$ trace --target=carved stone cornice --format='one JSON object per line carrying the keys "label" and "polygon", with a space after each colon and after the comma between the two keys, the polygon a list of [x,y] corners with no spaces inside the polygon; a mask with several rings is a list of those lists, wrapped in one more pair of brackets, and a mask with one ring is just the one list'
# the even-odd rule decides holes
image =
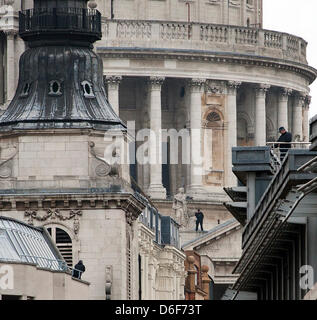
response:
{"label": "carved stone cornice", "polygon": [[155,76],[153,76],[148,79],[147,78],[147,83],[149,87],[150,90],[161,90],[161,88],[165,80],[165,77]]}
{"label": "carved stone cornice", "polygon": [[66,221],[74,219],[75,222],[76,220],[75,226],[78,233],[79,230],[79,220],[75,218],[79,217],[77,216],[82,216],[82,211],[80,210],[66,210],[67,213],[65,215],[65,210],[61,211],[60,209],[49,209],[43,210],[40,209],[36,210],[27,210],[24,212],[24,216],[27,220],[27,224],[33,225],[34,220],[42,222],[47,221],[53,222],[58,221]]}
{"label": "carved stone cornice", "polygon": [[285,63],[285,60],[276,61],[272,61],[270,57],[257,57],[246,55],[235,56],[234,53],[226,55],[221,55],[216,52],[208,52],[209,56],[196,53],[190,53],[187,55],[175,53],[171,48],[169,53],[153,52],[153,50],[150,52],[139,52],[134,49],[130,49],[125,51],[122,49],[107,51],[107,49],[101,48],[97,52],[104,58],[124,58],[153,59],[161,58],[162,59],[174,59],[184,61],[198,61],[222,63],[227,65],[231,64],[251,66],[258,66],[262,68],[272,68],[280,70],[285,70],[301,74],[307,78],[312,83],[316,77],[316,71],[314,68],[293,62],[290,64]]}

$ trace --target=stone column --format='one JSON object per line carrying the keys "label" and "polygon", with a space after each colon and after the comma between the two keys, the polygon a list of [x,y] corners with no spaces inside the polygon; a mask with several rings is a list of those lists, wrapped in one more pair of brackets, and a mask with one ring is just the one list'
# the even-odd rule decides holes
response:
{"label": "stone column", "polygon": [[202,181],[203,167],[201,150],[202,148],[201,144],[202,138],[202,113],[201,109],[202,101],[201,103],[202,94],[206,79],[193,79],[188,83],[190,90],[190,104],[189,109],[190,119],[190,184],[189,188],[188,193],[195,198],[201,196],[202,186]]}
{"label": "stone column", "polygon": [[122,82],[122,77],[120,76],[106,76],[105,81],[107,83],[108,91],[108,100],[116,114],[119,116],[119,87],[121,80]]}
{"label": "stone column", "polygon": [[265,84],[261,84],[255,87],[256,93],[255,117],[255,146],[265,146],[266,144],[266,94],[270,86]]}
{"label": "stone column", "polygon": [[227,116],[228,130],[227,153],[227,168],[226,173],[227,179],[226,186],[231,187],[237,185],[237,180],[235,176],[232,172],[232,148],[237,146],[237,89],[241,84],[241,82],[229,81],[227,87]]}
{"label": "stone column", "polygon": [[309,111],[311,100],[311,96],[307,95],[305,101],[303,112],[303,141],[305,142],[309,142]]}
{"label": "stone column", "polygon": [[292,131],[293,136],[293,140],[294,142],[299,141],[297,142],[302,141],[303,135],[303,108],[305,104],[306,95],[304,93],[300,92],[296,94],[293,109],[293,133]]}
{"label": "stone column", "polygon": [[289,97],[292,92],[292,90],[287,88],[282,88],[279,93],[278,106],[278,128],[283,127],[287,130],[289,130],[288,125],[288,103]]}
{"label": "stone column", "polygon": [[150,127],[151,131],[150,144],[150,186],[148,190],[149,195],[153,198],[158,199],[166,199],[166,190],[163,186],[162,181],[162,131],[161,133],[162,125],[161,95],[162,85],[165,79],[162,77],[151,77],[148,82],[149,87],[150,103]]}
{"label": "stone column", "polygon": [[5,31],[7,39],[7,52],[6,56],[7,62],[6,61],[7,67],[7,73],[6,71],[7,77],[6,85],[7,97],[7,101],[10,102],[13,98],[15,94],[16,89],[15,72],[15,60],[16,56],[15,51],[15,41],[16,31],[14,30],[7,30],[9,31]]}

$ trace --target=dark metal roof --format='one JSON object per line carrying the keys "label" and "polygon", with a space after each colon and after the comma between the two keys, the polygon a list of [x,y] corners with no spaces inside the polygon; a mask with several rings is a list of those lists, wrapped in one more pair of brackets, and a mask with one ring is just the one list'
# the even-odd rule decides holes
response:
{"label": "dark metal roof", "polygon": [[247,217],[247,202],[226,202],[228,203],[224,203],[224,205],[229,212],[244,226],[246,225]]}
{"label": "dark metal roof", "polygon": [[[112,129],[125,129],[125,125],[114,112],[107,99],[103,79],[103,70],[101,58],[87,47],[59,46],[47,46],[28,49],[20,58],[20,74],[18,86],[15,96],[8,108],[0,118],[0,131],[15,129],[64,128],[90,128],[103,130]],[[84,87],[87,83],[90,88],[90,96],[86,93]],[[60,88],[54,88],[58,92],[53,92],[54,82],[60,85]]]}

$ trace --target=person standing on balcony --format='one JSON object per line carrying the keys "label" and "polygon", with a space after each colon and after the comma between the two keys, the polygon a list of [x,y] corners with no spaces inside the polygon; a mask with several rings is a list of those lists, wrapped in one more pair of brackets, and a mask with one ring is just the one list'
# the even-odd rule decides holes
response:
{"label": "person standing on balcony", "polygon": [[203,230],[204,232],[203,228],[203,222],[204,216],[200,209],[197,209],[199,210],[195,213],[196,219],[196,233],[198,230],[199,224],[202,232]]}
{"label": "person standing on balcony", "polygon": [[276,144],[273,146],[276,148],[280,148],[280,160],[283,161],[283,158],[284,160],[286,154],[291,147],[290,141],[291,143],[292,141],[292,135],[289,131],[288,133],[284,127],[281,127],[280,126],[279,131],[281,135],[278,140],[277,142],[282,142],[284,143]]}

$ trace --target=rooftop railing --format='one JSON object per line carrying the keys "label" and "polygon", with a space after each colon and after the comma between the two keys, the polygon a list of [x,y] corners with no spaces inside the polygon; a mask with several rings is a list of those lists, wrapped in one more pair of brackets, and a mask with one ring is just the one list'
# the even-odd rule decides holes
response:
{"label": "rooftop railing", "polygon": [[31,9],[19,12],[19,29],[20,33],[51,30],[71,30],[89,33],[96,33],[101,35],[101,15],[99,11],[91,9],[69,8],[40,8],[36,9]]}
{"label": "rooftop railing", "polygon": [[[251,218],[248,222],[243,231],[242,238],[242,247],[244,248],[257,228],[259,224],[263,219],[264,215],[274,209],[276,205],[275,203],[283,190],[282,186],[284,186],[286,180],[292,172],[297,174],[298,168],[302,166],[302,165],[316,156],[317,155],[308,151],[309,143],[301,142],[306,148],[299,148],[300,143],[296,142],[290,142],[297,146],[297,148],[287,150],[285,157],[285,160],[281,161],[280,165],[270,184],[265,191],[254,212]],[[302,178],[298,174],[295,178],[299,180]]]}
{"label": "rooftop railing", "polygon": [[255,28],[227,25],[165,21],[135,20],[111,20],[103,19],[103,39],[105,46],[124,47],[166,48],[196,50],[205,50],[225,52],[235,52],[253,54],[288,60],[294,60],[302,63],[307,64],[306,55],[307,42],[301,38],[285,33]]}
{"label": "rooftop railing", "polygon": [[310,142],[267,142],[267,146],[271,147],[273,162],[276,167],[280,167],[286,155],[290,149],[309,149],[309,148],[311,144]]}

